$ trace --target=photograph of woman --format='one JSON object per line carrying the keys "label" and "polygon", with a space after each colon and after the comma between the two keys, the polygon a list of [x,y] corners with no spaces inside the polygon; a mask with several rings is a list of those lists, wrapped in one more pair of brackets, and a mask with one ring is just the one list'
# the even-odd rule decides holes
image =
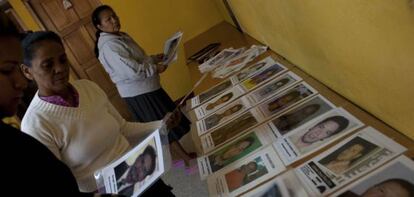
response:
{"label": "photograph of woman", "polygon": [[266,62],[261,61],[253,65],[248,67],[248,68],[243,70],[239,73],[236,75],[239,82],[243,81],[248,77],[255,73],[261,69],[266,65]]}
{"label": "photograph of woman", "polygon": [[216,113],[204,119],[205,127],[206,125],[206,130],[208,130],[214,127],[225,120],[226,119],[228,119],[228,117],[232,116],[236,113],[240,111],[243,107],[243,105],[241,104],[237,104],[233,106],[221,113]]}
{"label": "photograph of woman", "polygon": [[216,86],[206,92],[203,93],[199,95],[200,103],[204,103],[206,101],[219,94],[223,92],[229,88],[232,87],[232,84],[230,80],[225,80],[227,81],[223,82]]}
{"label": "photograph of woman", "polygon": [[248,135],[228,145],[227,145],[211,155],[209,157],[210,164],[212,172],[213,172],[217,171],[221,169],[225,166],[243,157],[252,152],[258,148],[262,146],[262,145],[257,137],[255,133],[252,133]]}
{"label": "photograph of woman", "polygon": [[212,110],[218,106],[219,106],[227,102],[231,99],[232,99],[234,95],[233,92],[230,92],[220,97],[216,100],[210,102],[210,104],[209,102],[205,108],[207,111],[211,111]]}
{"label": "photograph of woman", "polygon": [[250,90],[254,88],[259,84],[268,79],[269,79],[279,73],[283,70],[283,68],[277,64],[275,64],[254,75],[250,78],[247,79],[242,83],[244,87],[248,90]]}
{"label": "photograph of woman", "polygon": [[354,164],[362,160],[367,156],[379,147],[367,141],[360,137],[356,137],[347,143],[337,150],[327,156],[318,162],[337,175],[339,175],[343,173],[347,170],[351,168]]}
{"label": "photograph of woman", "polygon": [[230,172],[225,174],[225,178],[229,192],[231,192],[251,182],[264,175],[268,172],[261,157],[259,157],[249,162]]}
{"label": "photograph of woman", "polygon": [[[96,29],[96,38],[95,54],[109,75],[114,84],[115,84],[120,95],[126,102],[129,109],[135,117],[135,121],[140,122],[149,122],[162,119],[167,113],[173,111],[176,107],[173,101],[160,85],[160,76],[169,66],[163,64],[165,54],[160,54],[148,56],[138,43],[126,33],[121,31],[121,24],[119,18],[112,8],[106,5],[103,5],[96,8],[92,15],[92,21]],[[190,122],[184,115],[180,113],[182,117],[180,124],[169,133],[169,138],[173,155],[184,160],[187,165],[191,159],[196,157],[195,153],[189,153],[179,144],[179,139],[190,130]]]}

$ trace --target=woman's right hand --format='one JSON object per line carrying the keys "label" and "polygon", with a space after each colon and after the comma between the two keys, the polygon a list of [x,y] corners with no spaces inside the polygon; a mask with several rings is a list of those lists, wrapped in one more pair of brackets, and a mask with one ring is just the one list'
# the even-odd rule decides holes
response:
{"label": "woman's right hand", "polygon": [[157,71],[158,73],[162,73],[167,69],[167,65],[157,64]]}

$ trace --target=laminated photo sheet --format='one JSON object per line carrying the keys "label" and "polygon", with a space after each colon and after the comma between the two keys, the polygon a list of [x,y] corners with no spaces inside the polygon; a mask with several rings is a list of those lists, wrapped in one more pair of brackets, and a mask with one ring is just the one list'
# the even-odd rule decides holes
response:
{"label": "laminated photo sheet", "polygon": [[228,166],[224,169],[219,172],[212,175],[207,178],[208,191],[210,196],[237,196],[249,190],[271,178],[283,172],[286,168],[283,163],[279,158],[273,146],[267,146],[267,147],[244,159],[236,162]]}
{"label": "laminated photo sheet", "polygon": [[197,130],[198,135],[200,136],[206,133],[222,124],[231,120],[235,117],[239,115],[252,107],[248,99],[247,98],[243,96],[239,98],[213,113],[196,122]]}
{"label": "laminated photo sheet", "polygon": [[294,106],[310,98],[318,93],[318,92],[305,82],[302,82],[278,94],[271,97],[267,100],[257,105],[257,106],[262,113],[264,117],[269,118],[273,117]]}
{"label": "laminated photo sheet", "polygon": [[325,113],[301,126],[291,131],[276,141],[277,150],[281,158],[286,165],[288,165],[298,160],[303,158],[312,153],[333,142],[359,128],[363,126],[363,123],[342,108],[335,108],[326,113]]}
{"label": "laminated photo sheet", "polygon": [[[147,137],[140,143],[118,159],[94,173],[99,189],[105,193],[110,193],[121,194],[127,196],[137,196],[143,192],[163,174],[165,170],[164,166],[162,145],[159,130],[156,130]],[[143,166],[144,161],[146,161],[146,158],[149,158],[149,166]]]}
{"label": "laminated photo sheet", "polygon": [[246,93],[243,90],[240,86],[237,85],[232,88],[216,96],[200,106],[194,109],[194,112],[196,116],[197,120],[199,120],[215,112],[221,108],[227,105]]}
{"label": "laminated photo sheet", "polygon": [[176,61],[178,54],[177,56],[177,51],[179,44],[180,40],[181,41],[183,33],[181,32],[176,32],[173,36],[166,41],[164,47],[164,55],[165,55],[163,63],[165,65],[169,65],[171,62]]}
{"label": "laminated photo sheet", "polygon": [[269,56],[265,58],[246,68],[241,71],[235,75],[229,78],[233,81],[232,82],[236,84],[241,82],[250,77],[261,70],[267,66],[268,66],[272,65],[276,63],[271,56]]}
{"label": "laminated photo sheet", "polygon": [[407,149],[371,127],[367,127],[337,144],[321,154],[295,169],[301,179],[316,195],[327,195],[353,181],[360,179],[360,177],[377,168],[385,163],[402,154]]}
{"label": "laminated photo sheet", "polygon": [[411,186],[411,191],[414,184],[414,161],[407,157],[402,155],[384,165],[367,175],[355,181],[343,188],[339,191],[334,193],[332,196],[346,197],[351,195],[356,196],[368,195],[372,195],[380,191],[384,191],[384,196],[390,195],[390,191],[395,196],[404,196],[409,189],[407,186]]}
{"label": "laminated photo sheet", "polygon": [[247,94],[247,96],[251,101],[251,103],[256,103],[254,104],[260,103],[265,100],[276,95],[285,90],[290,88],[294,85],[302,81],[302,78],[301,78],[292,72],[290,72],[290,71],[286,73],[270,81],[269,81],[265,84],[251,92]]}
{"label": "laminated photo sheet", "polygon": [[244,53],[231,59],[224,64],[216,68],[212,74],[213,78],[225,78],[231,75],[240,70],[257,57],[263,53],[267,50],[267,46],[260,46],[252,45],[248,50],[244,51]]}
{"label": "laminated photo sheet", "polygon": [[241,197],[310,197],[306,190],[305,186],[303,184],[299,179],[296,174],[294,170],[289,170],[280,175],[273,179],[258,187],[257,187],[250,191],[241,195]]}
{"label": "laminated photo sheet", "polygon": [[204,153],[207,153],[235,138],[249,131],[254,127],[258,126],[264,119],[261,115],[258,110],[254,108],[245,112],[232,120],[201,136],[200,139],[202,147]]}
{"label": "laminated photo sheet", "polygon": [[282,136],[287,134],[291,131],[306,123],[337,107],[321,95],[316,95],[316,96],[296,106],[276,117],[270,120],[268,124],[277,135],[278,137],[282,137]]}
{"label": "laminated photo sheet", "polygon": [[288,70],[286,67],[281,64],[276,62],[275,64],[269,65],[266,66],[240,83],[240,84],[246,92],[250,91],[262,85],[268,81],[280,75]]}
{"label": "laminated photo sheet", "polygon": [[245,48],[233,49],[234,48],[229,48],[223,50],[215,56],[211,58],[199,66],[199,69],[201,73],[204,73],[212,70],[218,66],[219,66],[225,63],[229,60],[237,56],[238,56],[244,52]]}
{"label": "laminated photo sheet", "polygon": [[276,139],[273,134],[270,128],[265,125],[256,127],[249,132],[227,143],[220,148],[208,154],[197,158],[198,166],[201,179],[204,180],[208,176],[219,171],[225,167],[252,154],[275,141]]}
{"label": "laminated photo sheet", "polygon": [[205,91],[199,95],[198,95],[194,97],[189,101],[188,106],[190,106],[189,110],[194,108],[202,104],[227,90],[233,87],[235,84],[230,81],[230,80],[226,80]]}

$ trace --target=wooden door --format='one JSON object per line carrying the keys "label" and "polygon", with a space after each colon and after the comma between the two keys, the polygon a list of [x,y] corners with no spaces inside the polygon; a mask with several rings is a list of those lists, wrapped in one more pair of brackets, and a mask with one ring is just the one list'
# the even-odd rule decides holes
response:
{"label": "wooden door", "polygon": [[64,43],[67,55],[72,65],[71,72],[73,77],[78,78],[82,78],[91,80],[97,83],[106,93],[113,104],[126,119],[130,119],[130,114],[124,102],[120,97],[114,85],[98,60],[95,56],[94,51],[95,29],[91,20],[91,15],[93,11],[101,3],[97,0],[70,0],[72,6],[66,10],[63,5],[63,0],[25,0],[27,5],[30,7],[36,16],[39,23],[44,26],[45,29],[54,31],[60,35]]}

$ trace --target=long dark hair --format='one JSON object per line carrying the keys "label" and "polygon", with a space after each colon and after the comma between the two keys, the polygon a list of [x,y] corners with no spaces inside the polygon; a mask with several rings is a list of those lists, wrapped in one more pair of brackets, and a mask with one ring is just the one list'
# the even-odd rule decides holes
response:
{"label": "long dark hair", "polygon": [[94,10],[92,14],[92,22],[95,28],[96,28],[95,37],[96,37],[95,44],[94,52],[96,57],[98,58],[99,56],[98,42],[100,35],[101,31],[102,32],[97,26],[101,24],[101,20],[99,16],[101,12],[105,10],[109,10],[113,11],[113,10],[110,6],[106,5],[101,5]]}

